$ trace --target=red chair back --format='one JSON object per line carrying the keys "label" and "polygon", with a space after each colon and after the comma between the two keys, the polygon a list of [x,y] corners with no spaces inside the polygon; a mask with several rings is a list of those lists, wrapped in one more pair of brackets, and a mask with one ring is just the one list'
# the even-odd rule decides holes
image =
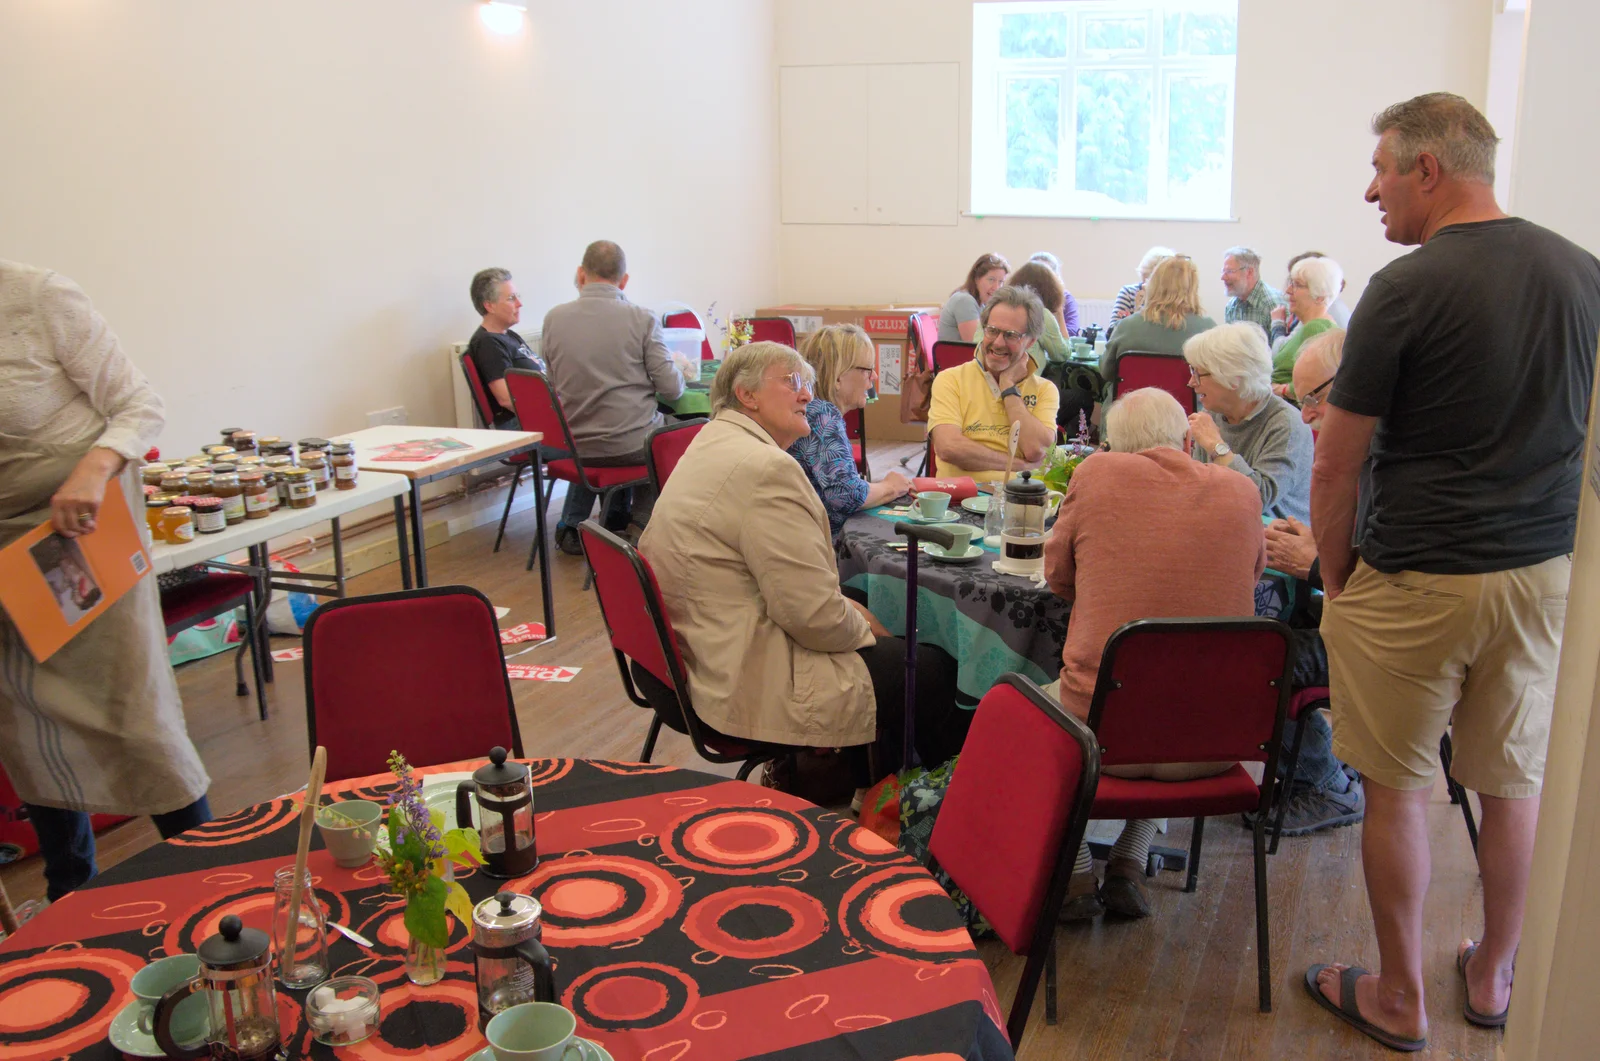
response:
{"label": "red chair back", "polygon": [[915,367],[924,372],[931,370],[934,366],[933,349],[938,340],[938,326],[937,315],[919,312],[908,315],[908,344],[915,354]]}
{"label": "red chair back", "polygon": [[1289,695],[1293,657],[1289,628],[1275,619],[1253,618],[1143,619],[1125,624],[1110,637],[1102,658],[1087,724],[1097,734],[1103,766],[1184,762],[1275,762]]}
{"label": "red chair back", "polygon": [[1008,1030],[1014,1047],[1020,1040],[1037,984],[1039,970],[1052,945],[1052,934],[1078,847],[1082,842],[1099,775],[1099,755],[1093,733],[1025,677],[1009,673],[985,695],[976,712],[938,815],[929,846],[938,863],[970,898],[1013,953],[1031,957],[1012,1007]]}
{"label": "red chair back", "polygon": [[1198,400],[1196,394],[1188,385],[1191,370],[1182,356],[1144,352],[1128,352],[1120,355],[1116,361],[1117,378],[1114,389],[1114,397],[1120,397],[1128,391],[1148,387],[1164,390],[1173,396],[1187,412],[1198,411]]}
{"label": "red chair back", "polygon": [[793,322],[785,317],[758,317],[749,319],[752,329],[751,342],[772,341],[792,348],[796,348],[796,335]]}
{"label": "red chair back", "polygon": [[[670,328],[693,328],[700,329],[704,334],[704,326],[697,314],[691,311],[681,311],[665,315],[662,319],[662,326]],[[708,360],[714,357],[708,334],[703,338],[702,347],[702,360]]]}
{"label": "red chair back", "polygon": [[687,688],[686,669],[660,595],[659,585],[649,564],[631,545],[593,520],[587,520],[579,526],[580,537],[594,575],[594,585],[613,648],[680,693]]}
{"label": "red chair back", "polygon": [[519,758],[523,753],[494,607],[482,593],[467,586],[448,586],[334,600],[314,610],[304,629],[304,665],[308,735],[312,753],[319,744],[327,748],[327,781],[384,773],[391,748],[401,750],[415,767],[484,757],[495,745],[509,748]]}
{"label": "red chair back", "polygon": [[464,352],[460,357],[461,367],[466,378],[480,424],[484,428],[492,428],[494,423],[493,409],[494,404],[475,363],[469,354]]}
{"label": "red chair back", "polygon": [[668,424],[654,430],[649,435],[647,445],[647,468],[651,483],[658,495],[691,442],[708,422],[707,418],[697,418]]}
{"label": "red chair back", "polygon": [[515,411],[522,430],[543,433],[543,447],[553,449],[563,448],[575,457],[577,452],[558,396],[544,373],[526,369],[512,368],[507,371],[505,378]]}
{"label": "red chair back", "polygon": [[932,348],[933,363],[936,371],[944,371],[956,367],[974,360],[977,343],[945,341],[936,341]]}

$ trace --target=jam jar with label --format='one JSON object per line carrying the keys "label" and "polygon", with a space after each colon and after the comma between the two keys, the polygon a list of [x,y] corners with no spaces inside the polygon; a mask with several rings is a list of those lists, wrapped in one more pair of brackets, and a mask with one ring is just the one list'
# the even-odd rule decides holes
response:
{"label": "jam jar with label", "polygon": [[342,490],[355,489],[357,485],[358,469],[356,464],[355,449],[353,443],[347,440],[333,442],[329,452],[335,487]]}
{"label": "jam jar with label", "polygon": [[191,500],[189,506],[192,510],[195,529],[200,534],[219,533],[227,528],[221,500],[213,497],[196,497]]}
{"label": "jam jar with label", "polygon": [[287,483],[284,474],[292,465],[291,459],[287,456],[275,454],[266,458],[264,464],[266,470],[270,472],[273,478],[273,485],[280,505],[287,503]]}
{"label": "jam jar with label", "polygon": [[243,522],[246,516],[242,487],[237,472],[233,470],[225,472],[214,472],[212,483],[212,495],[222,501],[224,514],[227,524],[232,525]]}
{"label": "jam jar with label", "polygon": [[306,450],[302,449],[300,457],[300,466],[311,472],[311,478],[317,490],[326,490],[331,484],[331,475],[327,457],[324,450]]}
{"label": "jam jar with label", "polygon": [[173,544],[181,544],[193,540],[195,532],[192,510],[186,506],[172,506],[163,510],[159,526],[162,539]]}
{"label": "jam jar with label", "polygon": [[240,454],[255,455],[257,451],[257,436],[253,431],[239,430],[232,435],[231,443],[234,449]]}
{"label": "jam jar with label", "polygon": [[256,470],[238,472],[238,479],[241,487],[246,519],[264,519],[270,515],[272,507],[264,472]]}
{"label": "jam jar with label", "polygon": [[169,465],[158,462],[142,465],[141,472],[141,477],[144,485],[155,486],[159,487],[163,479],[170,471]]}
{"label": "jam jar with label", "polygon": [[302,509],[314,506],[316,502],[316,486],[312,479],[310,470],[302,467],[286,469],[283,474],[287,485],[286,494],[287,505],[294,509]]}
{"label": "jam jar with label", "polygon": [[153,539],[159,541],[165,541],[160,529],[160,525],[162,514],[166,508],[171,507],[176,499],[176,495],[164,493],[160,493],[147,496],[145,501],[147,525]]}

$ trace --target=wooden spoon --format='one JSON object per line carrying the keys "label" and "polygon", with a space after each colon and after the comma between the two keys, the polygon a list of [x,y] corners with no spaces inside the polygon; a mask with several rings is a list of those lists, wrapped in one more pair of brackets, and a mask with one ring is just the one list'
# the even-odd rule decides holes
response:
{"label": "wooden spoon", "polygon": [[[299,914],[303,880],[308,858],[310,841],[324,781],[326,765],[326,752],[324,746],[318,746],[315,751],[302,810],[296,857],[293,874],[285,937],[287,954],[279,954],[281,976],[286,960],[292,967],[299,931]],[[317,901],[313,893],[312,902]]]}
{"label": "wooden spoon", "polygon": [[1011,477],[1015,454],[1019,442],[1021,423],[1019,421],[1012,424],[1008,445],[1008,458],[1004,482],[1009,482]]}

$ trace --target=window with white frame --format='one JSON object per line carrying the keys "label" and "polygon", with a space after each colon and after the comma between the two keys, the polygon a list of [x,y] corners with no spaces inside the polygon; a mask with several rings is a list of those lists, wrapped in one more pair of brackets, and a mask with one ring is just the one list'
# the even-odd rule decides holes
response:
{"label": "window with white frame", "polygon": [[973,3],[972,214],[1216,220],[1231,217],[1238,0],[1015,0]]}

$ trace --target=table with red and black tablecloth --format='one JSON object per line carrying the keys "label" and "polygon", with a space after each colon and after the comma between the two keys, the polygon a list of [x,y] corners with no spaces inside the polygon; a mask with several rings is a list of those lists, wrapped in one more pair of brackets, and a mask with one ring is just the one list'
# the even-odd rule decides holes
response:
{"label": "table with red and black tablecloth", "polygon": [[[543,941],[555,960],[558,1000],[578,1014],[579,1034],[603,1044],[617,1060],[693,1061],[934,1058],[991,1061],[1012,1058],[990,977],[947,897],[922,867],[845,816],[752,784],[665,766],[571,759],[531,759],[540,866],[508,887],[538,897],[544,906]],[[50,907],[0,946],[0,1056],[10,1061],[116,1057],[105,1037],[111,1020],[131,999],[128,980],[149,960],[195,949],[229,912],[266,931],[273,899],[272,873],[293,860],[299,799],[287,796],[254,806],[142,852]],[[452,924],[446,979],[424,988],[405,979],[403,907],[374,866],[349,871],[335,866],[317,838],[309,865],[329,916],[375,941],[372,951],[329,933],[335,975],[368,975],[383,989],[379,1035],[337,1052],[312,1042],[300,1009],[305,992],[278,991],[290,1056],[465,1058],[486,1044],[476,1026],[476,998],[468,928]],[[328,785],[334,796],[383,799],[394,779],[385,775]],[[458,877],[476,902],[508,886],[477,872]],[[472,769],[469,763],[423,769],[424,775]]]}

